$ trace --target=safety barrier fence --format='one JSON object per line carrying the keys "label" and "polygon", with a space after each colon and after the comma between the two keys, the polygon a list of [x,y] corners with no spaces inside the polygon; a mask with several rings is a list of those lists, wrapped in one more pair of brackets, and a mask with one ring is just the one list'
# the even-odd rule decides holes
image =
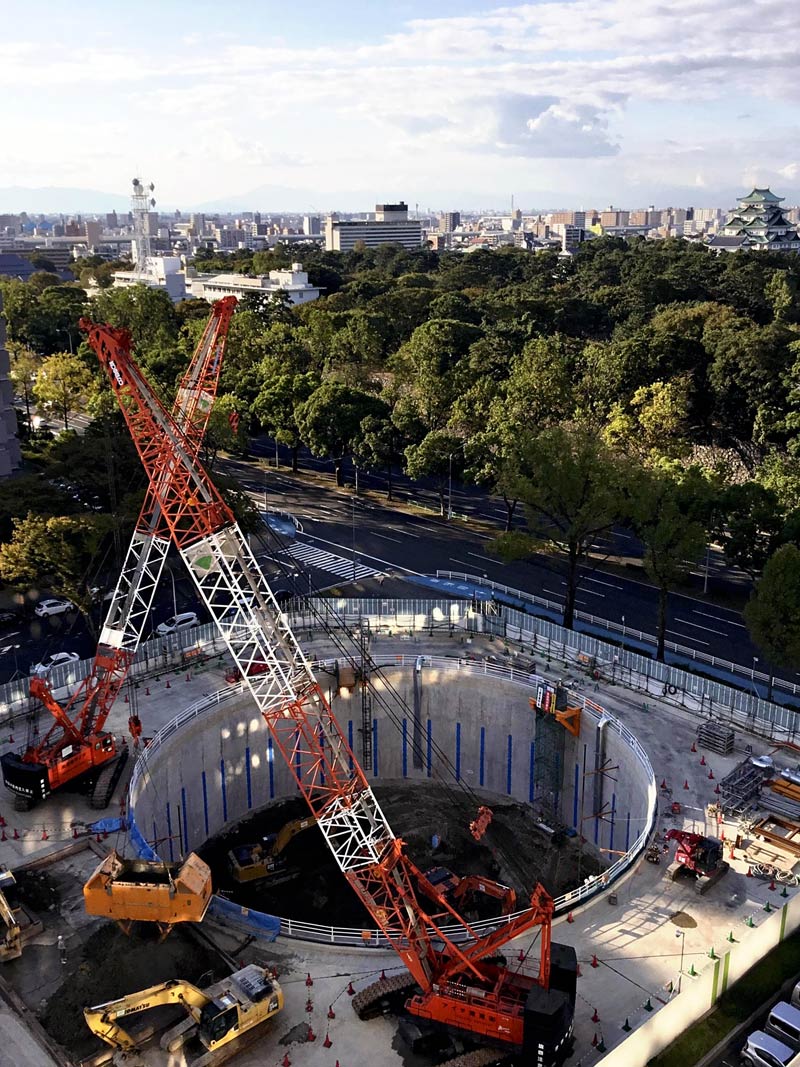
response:
{"label": "safety barrier fence", "polygon": [[[500,594],[504,597],[561,614],[564,605],[485,578],[479,575],[437,569],[436,578],[458,581],[465,581]],[[730,673],[752,683],[759,682],[766,686],[769,682],[769,676],[744,665],[705,653],[697,649],[667,640],[664,647],[677,655]],[[621,623],[588,613],[576,609],[575,614],[576,620],[620,635],[621,639],[636,640],[656,647],[657,640],[656,636]],[[773,680],[773,688],[783,690],[796,696],[800,694],[800,685],[777,676]],[[578,637],[588,635],[558,627],[566,633]]]}
{"label": "safety barrier fence", "polygon": [[[647,755],[635,736],[619,721],[591,700],[576,693],[571,698],[596,720],[605,716],[608,728],[617,733],[640,767],[647,795],[646,814],[641,831],[627,852],[599,875],[586,880],[581,886],[555,898],[555,913],[566,915],[605,891],[625,874],[642,853],[654,828],[657,814],[657,790],[654,772]],[[131,778],[128,807],[130,818],[135,826],[136,799],[157,764],[157,755],[162,746],[189,722],[243,693],[243,683],[236,683],[196,702],[160,730],[137,761]],[[471,661],[465,658],[410,654],[400,654],[393,658],[393,666],[403,668],[422,667],[471,675],[491,676],[503,681],[511,682],[533,691],[544,679],[527,671],[483,661]],[[281,934],[303,940],[351,946],[387,948],[388,943],[380,931],[342,928],[287,919],[280,917]],[[499,928],[514,918],[516,914],[475,922],[470,927],[480,935]],[[271,917],[251,909],[253,933],[263,930]],[[247,925],[247,910],[235,907],[227,910],[238,926]],[[453,940],[465,939],[463,928],[445,926],[442,931]],[[335,660],[323,660],[316,664],[322,670],[333,670]],[[293,620],[296,626],[300,617]]]}

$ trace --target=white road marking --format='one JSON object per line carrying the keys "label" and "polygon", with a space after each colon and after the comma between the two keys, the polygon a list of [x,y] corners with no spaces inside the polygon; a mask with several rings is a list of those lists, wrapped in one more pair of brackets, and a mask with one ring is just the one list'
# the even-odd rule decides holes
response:
{"label": "white road marking", "polygon": [[687,625],[705,630],[706,632],[710,632],[722,636],[729,636],[725,632],[716,630],[687,620],[676,617],[675,621]]}
{"label": "white road marking", "polygon": [[380,574],[378,570],[358,562],[300,542],[293,543],[279,555],[288,556],[307,566],[311,566],[334,574],[339,577],[352,580],[358,580]]}
{"label": "white road marking", "polygon": [[391,537],[387,535],[379,533],[376,531],[369,531],[369,536],[374,536],[394,542],[402,544],[401,540],[397,538]]}
{"label": "white road marking", "polygon": [[704,645],[708,647],[709,642],[705,642],[693,637],[689,637],[679,632],[668,629],[666,632],[672,634],[681,638],[685,641],[691,641],[696,644]]}
{"label": "white road marking", "polygon": [[718,622],[728,625],[746,629],[747,628],[745,624],[726,619],[700,611],[696,609],[693,609],[693,613],[695,613]]}
{"label": "white road marking", "polygon": [[494,564],[501,562],[496,559],[492,558],[476,553],[467,551],[467,554]]}
{"label": "white road marking", "polygon": [[547,589],[546,587],[542,587],[544,592],[554,597],[565,599],[565,594]]}
{"label": "white road marking", "polygon": [[470,563],[459,560],[453,557],[449,557],[450,560],[459,564],[462,566],[470,568],[474,571],[476,569],[474,565]]}
{"label": "white road marking", "polygon": [[604,585],[615,589],[624,591],[624,586],[614,583],[605,581],[595,578],[587,576],[581,579],[582,582],[586,581]]}

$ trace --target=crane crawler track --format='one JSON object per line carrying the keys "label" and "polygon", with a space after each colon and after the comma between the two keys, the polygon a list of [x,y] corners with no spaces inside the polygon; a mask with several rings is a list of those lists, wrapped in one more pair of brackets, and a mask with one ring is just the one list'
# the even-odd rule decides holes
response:
{"label": "crane crawler track", "polygon": [[475,1049],[443,1062],[439,1067],[487,1067],[504,1062],[509,1054],[507,1050],[489,1047]]}
{"label": "crane crawler track", "polygon": [[129,757],[129,750],[125,745],[121,750],[119,756],[104,767],[98,776],[92,791],[90,802],[91,809],[101,810],[107,807]]}
{"label": "crane crawler track", "polygon": [[406,991],[411,991],[416,985],[415,979],[406,972],[371,983],[353,997],[352,1004],[354,1010],[360,1020],[367,1020],[385,1013],[384,1003],[388,1001],[392,1008]]}

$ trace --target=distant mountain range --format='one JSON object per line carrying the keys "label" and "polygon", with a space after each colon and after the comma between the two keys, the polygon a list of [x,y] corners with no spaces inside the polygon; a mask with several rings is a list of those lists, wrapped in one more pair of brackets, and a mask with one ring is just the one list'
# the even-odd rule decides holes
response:
{"label": "distant mountain range", "polygon": [[[185,215],[192,211],[235,214],[248,211],[324,214],[331,210],[352,211],[370,211],[375,203],[406,199],[412,211],[416,205],[413,190],[392,193],[385,190],[308,190],[276,185],[263,185],[248,191],[198,203],[178,204]],[[10,186],[0,189],[0,214],[26,211],[32,214],[103,214],[111,211],[128,212],[130,203],[128,196],[82,188]],[[612,201],[627,208],[679,206],[718,207],[725,209],[734,206],[737,198],[747,192],[743,187],[712,190],[690,186],[644,186],[634,195],[619,193]],[[419,210],[509,210],[511,194],[450,189],[429,192],[419,199]],[[515,192],[514,203],[524,211],[541,211],[587,207],[603,208],[608,200],[600,194],[584,200],[577,196],[549,191],[522,191]],[[785,198],[786,206],[800,202],[800,187],[795,183],[772,182],[773,191]],[[171,213],[173,206],[159,202],[156,209]]]}

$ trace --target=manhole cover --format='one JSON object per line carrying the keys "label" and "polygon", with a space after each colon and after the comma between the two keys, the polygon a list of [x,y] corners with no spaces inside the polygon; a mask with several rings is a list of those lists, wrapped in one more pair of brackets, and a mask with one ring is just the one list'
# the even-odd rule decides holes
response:
{"label": "manhole cover", "polygon": [[681,928],[688,929],[697,927],[697,921],[688,914],[684,912],[677,912],[670,917],[670,921],[675,925]]}

